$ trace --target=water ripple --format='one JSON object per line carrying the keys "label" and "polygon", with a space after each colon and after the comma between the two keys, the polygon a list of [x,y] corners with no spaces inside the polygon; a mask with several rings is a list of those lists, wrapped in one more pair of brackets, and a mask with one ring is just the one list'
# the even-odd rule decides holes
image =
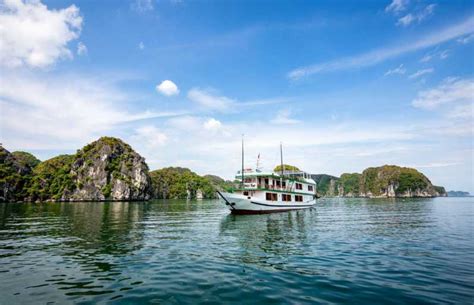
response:
{"label": "water ripple", "polygon": [[188,202],[184,201],[124,202],[116,203],[0,204],[0,284],[2,288],[1,304],[59,303],[90,304],[102,303],[127,304],[137,303],[156,304],[261,303],[314,304],[366,303],[471,304],[474,296],[474,247],[473,232],[474,202],[470,199],[441,198],[425,200],[409,200],[323,199],[316,209],[266,215],[233,216],[217,201]]}

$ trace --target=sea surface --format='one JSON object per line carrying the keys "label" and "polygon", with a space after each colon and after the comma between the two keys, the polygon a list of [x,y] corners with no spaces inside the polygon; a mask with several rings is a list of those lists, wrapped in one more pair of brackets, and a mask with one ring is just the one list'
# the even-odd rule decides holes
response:
{"label": "sea surface", "polygon": [[97,202],[76,203],[0,204],[0,304],[223,304],[474,304],[474,198],[437,198],[433,199],[321,199],[314,209],[262,215],[231,215],[220,201],[166,201],[101,203]]}

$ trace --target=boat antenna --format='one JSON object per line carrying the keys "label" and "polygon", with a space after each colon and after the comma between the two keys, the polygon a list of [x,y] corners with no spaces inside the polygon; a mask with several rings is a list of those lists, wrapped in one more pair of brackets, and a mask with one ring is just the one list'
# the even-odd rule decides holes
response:
{"label": "boat antenna", "polygon": [[244,134],[242,134],[242,154],[241,158],[242,160],[241,177],[241,183],[243,189],[244,181]]}

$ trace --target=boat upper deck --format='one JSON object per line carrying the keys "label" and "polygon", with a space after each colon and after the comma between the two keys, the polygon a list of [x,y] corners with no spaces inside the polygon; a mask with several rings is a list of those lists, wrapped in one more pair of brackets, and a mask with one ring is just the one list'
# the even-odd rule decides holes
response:
{"label": "boat upper deck", "polygon": [[[235,191],[246,191],[250,190],[259,191],[259,190],[266,191],[274,191],[279,192],[301,194],[305,195],[314,194],[316,188],[316,184],[313,179],[310,178],[309,175],[303,172],[289,172],[281,174],[275,172],[246,169],[243,175],[243,184]],[[236,179],[242,181],[242,175],[240,171],[236,174]]]}
{"label": "boat upper deck", "polygon": [[[298,182],[301,182],[307,184],[316,185],[316,183],[311,177],[308,173],[301,171],[295,172],[297,171],[283,171],[283,176],[281,172],[264,171],[257,169],[256,170],[252,169],[245,169],[243,175],[244,179],[251,178],[272,178]],[[242,175],[241,171],[238,171],[235,177],[238,180],[242,181]]]}

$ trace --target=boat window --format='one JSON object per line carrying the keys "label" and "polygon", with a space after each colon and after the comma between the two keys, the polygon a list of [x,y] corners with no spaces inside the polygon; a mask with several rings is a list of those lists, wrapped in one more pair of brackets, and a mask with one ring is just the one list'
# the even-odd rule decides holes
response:
{"label": "boat window", "polygon": [[303,200],[303,196],[301,195],[295,195],[295,201],[298,202],[302,202]]}
{"label": "boat window", "polygon": [[278,180],[276,180],[276,186],[280,187],[278,186],[280,186],[280,181]]}
{"label": "boat window", "polygon": [[284,180],[282,183],[282,187],[285,188],[286,187],[286,183]]}
{"label": "boat window", "polygon": [[267,191],[266,196],[266,200],[271,201],[277,201],[278,199],[278,197],[276,193],[268,193]]}
{"label": "boat window", "polygon": [[243,195],[248,196],[249,192],[248,191],[244,191],[243,194]]}
{"label": "boat window", "polygon": [[291,201],[291,195],[287,194],[282,194],[282,201]]}
{"label": "boat window", "polygon": [[313,191],[313,186],[312,185],[308,185],[308,191]]}
{"label": "boat window", "polygon": [[302,184],[298,183],[296,183],[296,189],[301,190],[302,190]]}

